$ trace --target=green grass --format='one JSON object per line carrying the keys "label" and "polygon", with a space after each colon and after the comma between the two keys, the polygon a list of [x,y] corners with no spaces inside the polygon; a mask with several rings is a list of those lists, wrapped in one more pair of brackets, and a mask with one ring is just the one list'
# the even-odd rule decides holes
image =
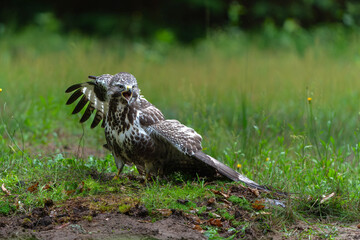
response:
{"label": "green grass", "polygon": [[[173,46],[140,42],[130,43],[112,38],[104,40],[44,33],[40,30],[33,29],[20,33],[0,36],[0,86],[3,90],[0,94],[1,117],[0,128],[0,180],[13,194],[17,194],[26,207],[40,205],[48,198],[58,201],[71,197],[65,191],[76,190],[82,180],[89,189],[77,194],[84,195],[99,194],[110,192],[117,193],[119,184],[98,181],[88,177],[92,170],[105,174],[117,171],[111,155],[101,159],[79,159],[65,156],[58,150],[65,146],[77,146],[81,139],[81,145],[100,150],[105,142],[103,131],[100,127],[91,131],[87,123],[82,128],[78,121],[81,116],[70,116],[72,108],[64,105],[68,96],[63,91],[71,84],[87,81],[87,76],[126,71],[134,74],[145,97],[163,111],[167,118],[175,118],[193,128],[203,136],[204,151],[234,168],[241,163],[239,171],[255,181],[285,191],[295,193],[295,198],[291,202],[292,212],[297,216],[325,219],[334,218],[346,221],[359,220],[360,166],[359,127],[360,51],[358,43],[359,35],[333,35],[319,31],[307,38],[301,49],[297,48],[296,36],[289,36],[290,45],[274,44],[274,38],[269,46],[264,46],[262,38],[240,34],[218,33],[192,46]],[[156,182],[137,193],[149,209],[195,207],[194,199],[206,197],[209,191],[197,181],[193,183],[183,182],[180,186]],[[12,212],[6,205],[9,198],[0,193],[1,212]],[[25,190],[35,182],[39,182],[39,190],[34,194]],[[318,202],[323,196],[335,192],[335,197],[323,203]],[[190,200],[190,206],[184,206],[175,202],[181,198]],[[50,190],[40,190],[48,183],[53,184]]]}

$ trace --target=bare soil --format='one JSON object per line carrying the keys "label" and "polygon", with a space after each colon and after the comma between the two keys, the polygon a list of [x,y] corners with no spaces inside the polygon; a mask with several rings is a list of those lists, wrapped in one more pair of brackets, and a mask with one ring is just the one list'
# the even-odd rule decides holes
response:
{"label": "bare soil", "polygon": [[188,221],[182,216],[174,214],[168,217],[155,222],[151,222],[144,209],[140,206],[132,210],[132,216],[111,211],[102,213],[92,209],[91,205],[102,199],[91,198],[79,199],[81,198],[68,201],[58,206],[46,206],[42,208],[34,208],[30,214],[19,215],[10,217],[0,217],[0,239],[206,239],[201,233],[191,228]]}

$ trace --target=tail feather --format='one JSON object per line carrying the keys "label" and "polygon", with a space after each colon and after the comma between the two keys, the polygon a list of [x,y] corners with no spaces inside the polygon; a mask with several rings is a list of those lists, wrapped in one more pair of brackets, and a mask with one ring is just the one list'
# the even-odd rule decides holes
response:
{"label": "tail feather", "polygon": [[200,151],[196,153],[193,156],[203,162],[211,166],[217,170],[220,174],[230,179],[230,180],[238,182],[239,181],[244,183],[248,186],[252,188],[269,191],[269,189],[265,186],[260,185],[257,183],[248,178],[222,163],[208,155]]}

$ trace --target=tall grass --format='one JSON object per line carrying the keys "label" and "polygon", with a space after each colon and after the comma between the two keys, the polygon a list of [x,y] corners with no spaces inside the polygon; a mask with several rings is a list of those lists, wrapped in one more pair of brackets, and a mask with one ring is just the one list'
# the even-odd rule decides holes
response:
{"label": "tall grass", "polygon": [[[17,142],[22,138],[26,145],[47,145],[51,141],[76,145],[83,131],[77,122],[79,117],[70,115],[71,107],[65,107],[66,97],[64,91],[70,84],[87,81],[87,76],[126,71],[134,74],[145,97],[165,113],[166,118],[175,118],[197,130],[203,137],[203,147],[206,152],[235,168],[240,162],[242,172],[256,181],[293,192],[318,196],[334,191],[348,201],[357,202],[360,189],[359,146],[359,127],[360,51],[356,35],[350,35],[342,41],[326,38],[321,32],[314,35],[301,51],[296,47],[271,45],[264,47],[262,38],[243,35],[219,33],[193,46],[170,45],[154,43],[150,44],[141,42],[131,43],[113,38],[103,40],[43,33],[34,29],[21,34],[1,36],[0,47],[0,87],[4,90],[0,94],[0,104],[7,106],[1,111],[4,123],[0,128],[0,138],[3,149],[13,145],[5,132],[5,124]],[[102,129],[91,130],[85,123],[85,144],[100,149],[105,140]],[[1,150],[0,161],[5,165],[13,151]],[[58,136],[59,131],[66,136]]]}

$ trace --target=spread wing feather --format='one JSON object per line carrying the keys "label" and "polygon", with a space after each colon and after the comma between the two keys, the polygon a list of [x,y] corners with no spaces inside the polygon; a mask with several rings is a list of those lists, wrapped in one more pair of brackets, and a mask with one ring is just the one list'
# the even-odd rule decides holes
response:
{"label": "spread wing feather", "polygon": [[195,158],[211,166],[217,170],[220,174],[234,181],[239,182],[239,181],[244,183],[250,187],[263,190],[269,190],[266,186],[262,186],[248,178],[231,168],[201,151],[199,151],[192,156],[195,157]]}
{"label": "spread wing feather", "polygon": [[[98,81],[88,81],[90,82],[81,83],[70,86],[65,92],[69,93],[73,92],[66,103],[68,105],[74,103],[77,99],[81,98],[73,110],[72,114],[77,114],[87,105],[86,109],[80,120],[81,123],[86,122],[90,117],[96,109],[95,116],[91,125],[91,129],[95,127],[103,120],[107,113],[109,108],[109,104],[107,98],[107,81],[96,82]],[[104,120],[102,126],[104,126]]]}
{"label": "spread wing feather", "polygon": [[150,131],[150,135],[156,138],[162,138],[165,140],[184,154],[191,156],[197,152],[202,150],[201,142],[202,140],[201,136],[194,130],[182,124],[176,120],[164,120],[150,126],[148,128]]}
{"label": "spread wing feather", "polygon": [[[217,160],[202,152],[201,142],[202,140],[201,136],[192,129],[182,124],[176,120],[164,120],[148,127],[151,136],[155,139],[161,139],[162,144],[170,144],[180,152],[171,154],[176,155],[183,154],[183,156],[179,162],[173,162],[170,164],[176,164],[179,172],[181,167],[189,165],[201,169],[192,169],[199,173],[206,171],[209,173],[218,173],[234,181],[240,181],[253,188],[268,190],[268,188],[260,185]],[[182,163],[184,160],[189,162],[186,164]],[[170,160],[179,159],[174,157]],[[164,164],[170,167],[169,163]],[[189,169],[183,169],[187,171]]]}
{"label": "spread wing feather", "polygon": [[143,97],[142,96],[138,99],[140,100],[134,103],[136,104],[134,105],[136,109],[140,110],[140,114],[139,118],[140,120],[140,124],[144,127],[152,125],[161,121],[165,120],[164,116],[161,111],[149,102]]}

